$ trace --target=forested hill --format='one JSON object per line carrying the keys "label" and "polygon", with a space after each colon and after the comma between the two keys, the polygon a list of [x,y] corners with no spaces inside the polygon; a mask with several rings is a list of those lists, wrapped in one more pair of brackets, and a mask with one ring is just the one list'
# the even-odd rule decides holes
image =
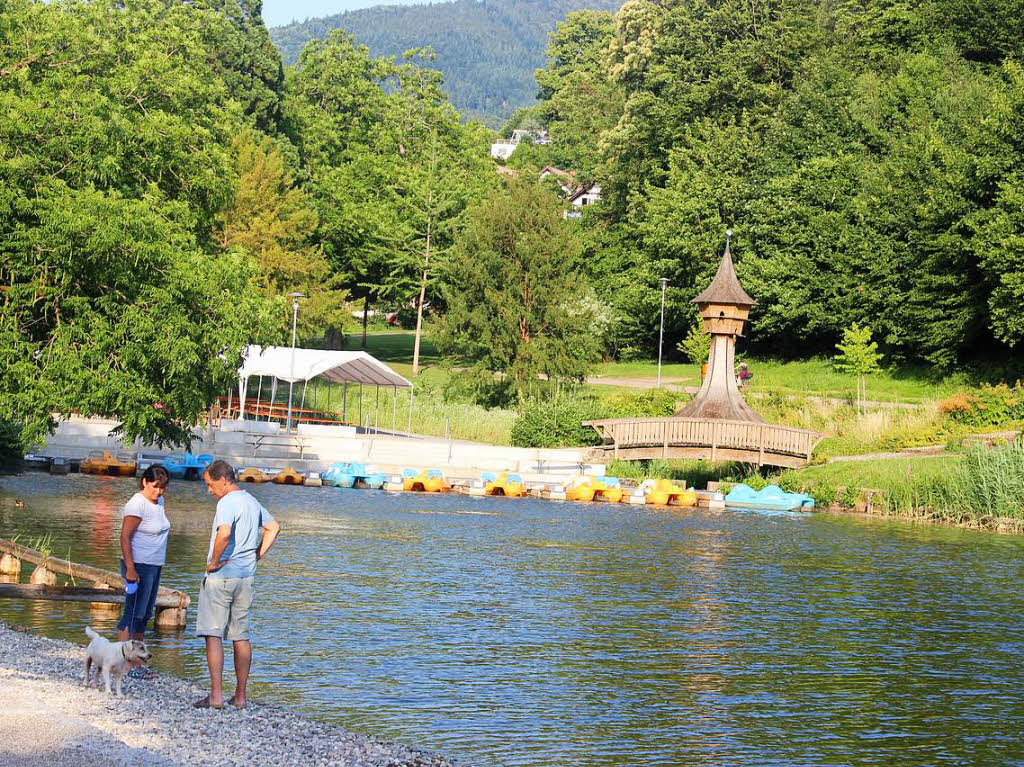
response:
{"label": "forested hill", "polygon": [[446,87],[452,102],[463,116],[481,119],[496,127],[517,108],[532,103],[537,90],[533,72],[544,63],[544,52],[548,35],[569,12],[580,9],[616,10],[620,0],[456,0],[452,2],[427,5],[374,7],[269,29],[271,37],[287,63],[293,63],[306,42],[314,38],[324,38],[331,29],[344,28],[353,33],[359,43],[369,46],[374,55],[399,55],[412,48],[432,46],[436,54],[436,67],[445,75]]}

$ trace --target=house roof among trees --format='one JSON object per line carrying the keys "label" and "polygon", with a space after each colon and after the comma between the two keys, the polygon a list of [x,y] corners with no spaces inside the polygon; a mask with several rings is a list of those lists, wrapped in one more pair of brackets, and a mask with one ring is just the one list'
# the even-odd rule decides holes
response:
{"label": "house roof among trees", "polygon": [[721,304],[730,304],[742,306],[756,306],[756,301],[746,293],[736,276],[731,256],[730,247],[727,243],[722,259],[714,278],[708,287],[692,300],[693,303],[704,304],[716,303]]}

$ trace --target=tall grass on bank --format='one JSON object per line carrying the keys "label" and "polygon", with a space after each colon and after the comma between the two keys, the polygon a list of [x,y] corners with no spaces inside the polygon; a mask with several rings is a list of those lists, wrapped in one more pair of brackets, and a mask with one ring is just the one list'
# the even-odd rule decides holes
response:
{"label": "tall grass on bank", "polygon": [[853,507],[863,490],[881,490],[881,496],[876,500],[887,514],[898,515],[935,514],[962,522],[987,517],[1024,519],[1024,446],[1014,444],[997,447],[977,447],[961,455],[911,460],[885,460],[839,463],[786,471],[777,476],[778,483],[786,490],[810,493],[821,506],[837,501]]}
{"label": "tall grass on bank", "polygon": [[[307,386],[304,397],[299,386],[295,388],[295,406],[302,404],[305,408],[334,413],[348,422],[384,432],[394,429],[403,432],[408,429],[417,434],[507,446],[516,412],[504,409],[488,409],[478,405],[445,401],[431,381],[418,379],[415,393],[400,389],[396,392],[390,388],[380,387],[379,394],[374,387],[363,386],[361,407],[359,387],[350,383],[346,389],[342,384],[321,381],[315,386]],[[277,401],[282,404],[287,403],[287,384],[279,387]],[[263,402],[269,401],[269,392],[263,390]],[[412,404],[411,417],[409,407],[411,399]]]}
{"label": "tall grass on bank", "polygon": [[947,480],[940,484],[941,511],[952,516],[964,516],[975,517],[988,516],[1024,519],[1024,446],[1016,444],[993,448],[976,448],[967,452]]}

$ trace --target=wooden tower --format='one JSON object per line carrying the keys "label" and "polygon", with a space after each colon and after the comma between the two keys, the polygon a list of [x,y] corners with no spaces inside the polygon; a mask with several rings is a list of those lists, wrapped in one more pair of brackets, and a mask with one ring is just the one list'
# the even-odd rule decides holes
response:
{"label": "wooden tower", "polygon": [[707,374],[698,393],[693,400],[675,414],[680,417],[757,422],[765,421],[745,403],[738,389],[734,366],[736,338],[741,335],[750,310],[756,303],[745,291],[737,279],[733,265],[728,238],[725,251],[715,276],[710,285],[692,301],[698,305],[704,328],[711,336],[710,351]]}

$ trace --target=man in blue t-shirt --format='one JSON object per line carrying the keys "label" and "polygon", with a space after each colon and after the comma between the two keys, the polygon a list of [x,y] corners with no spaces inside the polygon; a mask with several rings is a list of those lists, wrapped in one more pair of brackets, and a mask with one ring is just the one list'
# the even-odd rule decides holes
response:
{"label": "man in blue t-shirt", "polygon": [[232,641],[237,688],[228,703],[240,709],[246,706],[246,687],[252,656],[249,634],[249,613],[253,600],[256,563],[269,551],[282,527],[255,498],[237,485],[233,468],[224,460],[216,460],[205,470],[203,478],[211,495],[218,499],[209,548],[206,572],[200,592],[196,634],[205,638],[208,664],[211,678],[211,693],[194,704],[197,708],[222,708],[224,703],[222,685],[224,639]]}

